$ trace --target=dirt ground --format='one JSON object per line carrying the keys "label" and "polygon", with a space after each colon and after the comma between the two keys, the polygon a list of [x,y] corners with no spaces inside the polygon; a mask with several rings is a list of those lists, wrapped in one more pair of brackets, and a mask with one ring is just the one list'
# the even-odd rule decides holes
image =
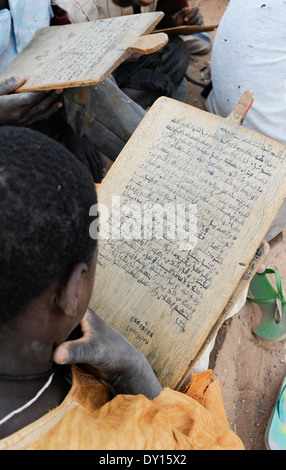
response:
{"label": "dirt ground", "polygon": [[[264,439],[265,430],[278,392],[279,387],[286,372],[286,340],[278,343],[272,343],[261,340],[253,334],[253,329],[258,326],[261,316],[259,307],[247,301],[245,307],[234,317],[225,323],[218,334],[215,347],[211,355],[210,365],[214,372],[214,376],[219,380],[226,411],[231,427],[242,440],[247,450],[265,450]],[[264,265],[279,271],[285,283],[286,273],[286,253],[285,249],[286,239],[286,231],[282,234],[278,235],[271,245],[271,251]],[[229,1],[225,0],[202,0],[199,7],[204,15],[205,24],[215,24],[219,22]],[[201,87],[188,83],[188,104],[205,109],[204,100],[201,96]],[[210,62],[210,53],[207,57],[193,57],[189,72],[196,79],[203,80],[201,69]],[[215,33],[211,33],[213,38]]]}

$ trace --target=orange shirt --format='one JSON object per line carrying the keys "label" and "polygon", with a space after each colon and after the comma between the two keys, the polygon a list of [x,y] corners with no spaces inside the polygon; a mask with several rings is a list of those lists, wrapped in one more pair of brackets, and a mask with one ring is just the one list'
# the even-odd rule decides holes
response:
{"label": "orange shirt", "polygon": [[166,388],[152,401],[141,395],[119,395],[113,398],[105,385],[96,378],[73,366],[73,383],[70,391],[61,405],[31,424],[10,436],[0,441],[0,450],[143,450],[243,450],[244,446],[238,437],[230,429],[225,413],[219,385],[217,381],[213,381],[211,370],[199,375],[194,374],[190,383],[182,393]]}

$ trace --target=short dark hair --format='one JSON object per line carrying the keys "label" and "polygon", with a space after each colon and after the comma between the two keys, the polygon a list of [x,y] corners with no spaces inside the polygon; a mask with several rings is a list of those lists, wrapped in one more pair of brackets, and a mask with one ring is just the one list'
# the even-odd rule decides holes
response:
{"label": "short dark hair", "polygon": [[64,285],[73,267],[80,262],[86,262],[89,267],[97,242],[89,236],[89,227],[91,220],[89,213],[90,207],[97,202],[95,188],[92,178],[83,165],[67,150],[60,144],[40,133],[26,128],[8,127],[0,127],[0,303],[0,322],[4,322],[18,314],[28,305],[31,300],[36,298],[56,281]]}

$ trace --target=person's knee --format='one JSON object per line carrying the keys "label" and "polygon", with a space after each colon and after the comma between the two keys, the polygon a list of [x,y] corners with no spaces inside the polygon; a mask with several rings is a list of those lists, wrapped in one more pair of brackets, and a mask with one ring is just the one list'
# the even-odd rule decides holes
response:
{"label": "person's knee", "polygon": [[166,47],[168,46],[169,60],[173,61],[177,68],[187,69],[189,65],[190,60],[190,56],[188,48],[184,41],[179,37],[174,37],[173,39],[172,37]]}
{"label": "person's knee", "polygon": [[212,44],[211,39],[209,35],[209,33],[202,33],[204,34],[197,35],[183,36],[182,39],[186,45],[188,49],[189,55],[200,55],[198,56],[206,55],[210,52],[212,48]]}
{"label": "person's knee", "polygon": [[188,68],[190,60],[189,53],[187,47],[183,41],[179,37],[175,37],[170,39],[169,43],[165,47],[163,51],[162,61],[158,70],[166,74],[172,82],[175,88],[179,86],[184,78]]}

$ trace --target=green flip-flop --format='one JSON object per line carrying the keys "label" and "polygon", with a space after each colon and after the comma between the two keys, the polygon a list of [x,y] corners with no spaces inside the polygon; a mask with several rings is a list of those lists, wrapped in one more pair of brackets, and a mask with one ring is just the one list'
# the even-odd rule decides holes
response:
{"label": "green flip-flop", "polygon": [[266,430],[265,437],[265,445],[268,450],[286,450],[286,377],[285,377],[280,388],[276,402],[274,407]]}
{"label": "green flip-flop", "polygon": [[[276,342],[283,341],[286,337],[286,301],[283,294],[282,279],[279,273],[272,269],[266,269],[263,273],[255,275],[250,284],[250,289],[252,297],[248,296],[248,300],[258,304],[263,312],[263,320],[257,329],[253,331],[255,335],[265,340]],[[267,275],[269,274],[275,274],[276,280],[276,288],[274,288]]]}

